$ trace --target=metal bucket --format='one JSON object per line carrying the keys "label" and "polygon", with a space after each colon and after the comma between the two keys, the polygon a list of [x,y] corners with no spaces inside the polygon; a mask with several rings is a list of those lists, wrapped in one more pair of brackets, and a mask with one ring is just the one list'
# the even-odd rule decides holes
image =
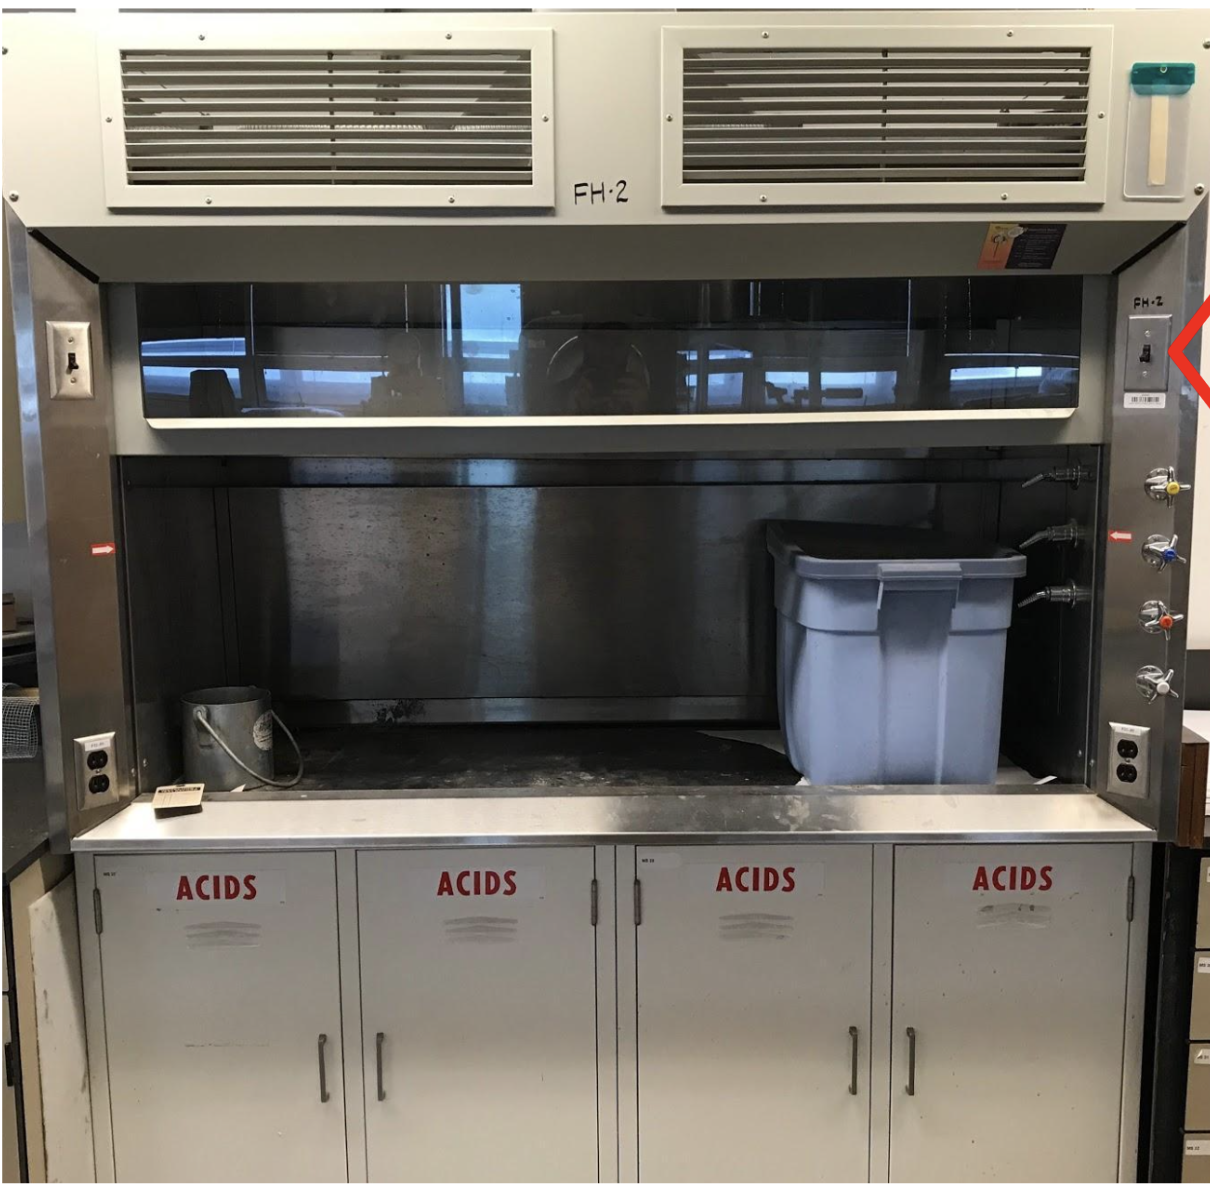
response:
{"label": "metal bucket", "polygon": [[[209,687],[186,694],[182,699],[185,782],[204,783],[209,790],[229,790],[240,784],[288,787],[296,784],[302,776],[303,764],[297,742],[272,709],[270,692],[254,686]],[[281,727],[298,757],[298,772],[288,780],[274,779],[273,745],[274,721]]]}

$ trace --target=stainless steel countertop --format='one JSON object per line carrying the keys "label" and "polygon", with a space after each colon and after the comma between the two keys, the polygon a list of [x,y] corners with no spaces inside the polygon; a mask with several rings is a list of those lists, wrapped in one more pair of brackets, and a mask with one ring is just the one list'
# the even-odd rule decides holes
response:
{"label": "stainless steel countertop", "polygon": [[962,793],[956,792],[846,793],[803,790],[753,793],[730,789],[617,795],[465,795],[454,797],[289,797],[226,795],[208,798],[201,812],[158,819],[145,796],[74,840],[73,851],[94,853],[281,848],[312,849],[516,844],[792,842],[1077,842],[1154,840],[1154,832],[1087,791]]}

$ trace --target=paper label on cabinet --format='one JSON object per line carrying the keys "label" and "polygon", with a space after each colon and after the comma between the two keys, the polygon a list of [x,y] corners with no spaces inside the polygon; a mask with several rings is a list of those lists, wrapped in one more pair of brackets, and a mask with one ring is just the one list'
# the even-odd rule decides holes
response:
{"label": "paper label on cabinet", "polygon": [[1210,955],[1199,955],[1197,959],[1196,971],[1200,974],[1210,973]]}
{"label": "paper label on cabinet", "polygon": [[680,868],[684,862],[680,853],[669,851],[648,851],[639,853],[638,860],[639,869],[671,869]]}
{"label": "paper label on cabinet", "polygon": [[1188,1156],[1210,1156],[1210,1140],[1202,1139],[1187,1139],[1185,1143],[1185,1154]]}
{"label": "paper label on cabinet", "polygon": [[1210,1047],[1201,1047],[1196,1049],[1194,1056],[1194,1062],[1198,1065],[1210,1065]]}

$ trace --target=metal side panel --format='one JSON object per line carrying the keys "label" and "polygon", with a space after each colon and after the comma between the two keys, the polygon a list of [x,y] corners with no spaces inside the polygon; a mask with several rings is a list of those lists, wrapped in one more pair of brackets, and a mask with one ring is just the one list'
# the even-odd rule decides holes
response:
{"label": "metal side panel", "polygon": [[372,1181],[593,1181],[598,1175],[598,1108],[595,931],[591,919],[594,851],[591,847],[537,849],[503,848],[358,853],[368,1180]]}
{"label": "metal side panel", "polygon": [[896,848],[893,971],[891,1181],[1114,1181],[1118,1176],[1128,964],[1128,896],[1133,854],[1130,845],[1062,846],[1015,845],[940,849],[906,846]]}
{"label": "metal side panel", "polygon": [[871,908],[873,847],[813,849],[760,846],[639,848],[637,872],[641,906],[637,925],[639,1166],[642,1181],[868,1181],[871,1110]]}
{"label": "metal side panel", "polygon": [[[1204,300],[1202,283],[1206,250],[1207,204],[1203,203],[1193,220],[1117,277],[1112,359],[1107,400],[1108,473],[1103,486],[1101,528],[1097,545],[1104,548],[1100,597],[1099,705],[1096,763],[1089,782],[1115,804],[1156,829],[1162,842],[1176,837],[1187,622],[1177,620],[1169,636],[1143,631],[1138,617],[1145,604],[1157,600],[1176,615],[1188,613],[1189,568],[1193,499],[1191,491],[1178,492],[1172,500],[1151,498],[1143,485],[1156,467],[1172,467],[1180,484],[1193,485],[1199,398],[1157,344],[1147,377],[1141,379],[1139,317],[1151,328],[1156,317],[1169,318],[1174,339]],[[1111,722],[1150,729],[1150,767],[1126,786],[1115,775],[1121,761],[1115,750]],[[1173,695],[1145,699],[1136,683],[1139,671],[1147,666],[1172,675]],[[1151,537],[1169,542],[1174,536],[1180,558],[1160,570],[1147,563],[1142,552]],[[1186,353],[1197,358],[1196,338]]]}
{"label": "metal side panel", "polygon": [[[7,212],[30,555],[31,588],[34,606],[49,830],[53,847],[65,852],[71,837],[106,815],[133,792],[133,750],[125,689],[125,653],[121,586],[122,540],[117,514],[111,391],[99,287],[31,237],[9,208]],[[47,326],[54,321],[89,326],[92,396],[85,398],[54,397],[47,348]],[[104,789],[92,791],[79,770],[75,738],[114,733],[113,761],[106,766]]]}

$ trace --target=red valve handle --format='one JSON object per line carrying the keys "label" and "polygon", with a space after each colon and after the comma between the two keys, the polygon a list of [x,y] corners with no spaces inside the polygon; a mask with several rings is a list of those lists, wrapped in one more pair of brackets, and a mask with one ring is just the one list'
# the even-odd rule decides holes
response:
{"label": "red valve handle", "polygon": [[1175,623],[1173,617],[1169,614],[1165,614],[1160,616],[1158,623],[1161,628],[1166,631],[1171,629]]}

